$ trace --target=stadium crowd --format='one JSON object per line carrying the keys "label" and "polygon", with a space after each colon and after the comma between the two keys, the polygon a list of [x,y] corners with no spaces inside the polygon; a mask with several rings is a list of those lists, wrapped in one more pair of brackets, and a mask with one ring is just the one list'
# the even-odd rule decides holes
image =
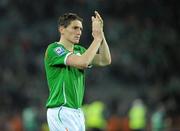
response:
{"label": "stadium crowd", "polygon": [[[127,124],[131,117],[130,116],[131,105],[137,98],[141,98],[143,105],[147,108],[140,108],[145,110],[145,123],[144,129],[155,131],[156,126],[156,116],[163,115],[161,120],[166,124],[160,128],[174,129],[178,129],[180,124],[180,69],[179,71],[180,63],[180,10],[178,6],[178,0],[108,0],[37,0],[26,1],[20,0],[0,0],[0,54],[1,58],[0,65],[0,130],[7,131],[47,131],[46,118],[46,113],[45,104],[48,92],[44,69],[43,59],[45,50],[48,44],[54,41],[58,41],[57,20],[60,15],[66,12],[75,12],[84,18],[84,28],[81,42],[87,48],[91,40],[91,24],[90,20],[94,10],[98,10],[102,15],[104,19],[105,33],[109,43],[112,55],[112,66],[105,68],[92,68],[93,71],[87,70],[86,99],[84,103],[86,113],[87,105],[97,100],[101,101],[106,106],[102,106],[105,111],[103,116],[106,123],[102,130],[114,131],[109,126],[120,126],[116,122],[124,123],[121,127],[117,127],[117,131],[128,131],[131,127]],[[156,111],[160,114],[156,115]],[[115,122],[110,120],[118,120]],[[154,126],[151,124],[154,122]]]}

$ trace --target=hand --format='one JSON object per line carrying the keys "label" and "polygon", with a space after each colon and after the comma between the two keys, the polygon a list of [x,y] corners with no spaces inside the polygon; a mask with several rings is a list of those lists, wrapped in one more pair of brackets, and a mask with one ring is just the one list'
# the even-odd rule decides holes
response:
{"label": "hand", "polygon": [[96,18],[99,19],[99,20],[101,24],[102,30],[103,28],[103,20],[99,13],[96,11],[95,12]]}
{"label": "hand", "polygon": [[102,39],[103,37],[103,21],[98,12],[96,10],[95,12],[95,16],[92,16],[92,34],[95,40],[96,39]]}

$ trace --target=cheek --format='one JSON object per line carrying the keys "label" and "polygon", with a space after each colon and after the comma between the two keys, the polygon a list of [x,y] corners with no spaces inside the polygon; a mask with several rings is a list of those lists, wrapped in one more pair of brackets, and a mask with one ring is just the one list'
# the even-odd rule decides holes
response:
{"label": "cheek", "polygon": [[72,31],[68,31],[67,35],[72,36],[73,36],[74,32]]}
{"label": "cheek", "polygon": [[65,36],[68,38],[72,37],[72,32],[68,31],[66,31]]}

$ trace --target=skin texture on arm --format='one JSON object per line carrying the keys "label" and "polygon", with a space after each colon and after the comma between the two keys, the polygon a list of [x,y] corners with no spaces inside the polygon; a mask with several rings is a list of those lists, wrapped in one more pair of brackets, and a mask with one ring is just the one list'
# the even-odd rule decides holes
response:
{"label": "skin texture on arm", "polygon": [[103,35],[103,39],[101,45],[99,49],[99,54],[96,54],[92,62],[93,65],[101,66],[105,66],[111,64],[111,56],[108,44],[107,43],[106,39],[104,35],[103,28],[103,21],[101,17],[98,12],[95,12],[97,16],[97,17],[101,22],[101,31]]}
{"label": "skin texture on arm", "polygon": [[66,63],[67,65],[76,67],[80,69],[83,69],[88,67],[88,65],[89,65],[96,54],[101,43],[101,39],[97,39],[97,40],[95,39],[90,46],[86,51],[85,53],[80,56],[73,54],[72,54],[69,56],[68,57]]}
{"label": "skin texture on arm", "polygon": [[92,62],[93,65],[100,66],[105,66],[111,64],[111,56],[109,48],[107,43],[105,37],[103,37],[103,40],[101,45],[99,49],[99,54],[96,54]]}

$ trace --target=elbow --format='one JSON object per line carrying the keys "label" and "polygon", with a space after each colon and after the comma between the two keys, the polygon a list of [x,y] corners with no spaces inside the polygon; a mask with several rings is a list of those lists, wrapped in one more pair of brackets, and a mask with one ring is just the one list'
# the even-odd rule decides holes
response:
{"label": "elbow", "polygon": [[111,64],[112,60],[111,62],[111,56],[110,55],[106,55],[108,56],[104,57],[104,61],[103,59],[105,66],[106,64],[106,66]]}
{"label": "elbow", "polygon": [[84,64],[84,68],[89,68],[90,67],[90,63],[88,62],[87,62]]}
{"label": "elbow", "polygon": [[111,60],[111,56],[107,58],[106,61],[107,61],[107,65],[110,65],[112,61]]}
{"label": "elbow", "polygon": [[88,62],[85,62],[81,64],[81,69],[85,69],[88,68],[89,64]]}
{"label": "elbow", "polygon": [[106,60],[104,63],[106,63],[104,65],[106,66],[111,64],[111,58],[107,59]]}
{"label": "elbow", "polygon": [[89,67],[92,62],[92,60],[87,57],[84,58],[86,59],[82,59],[81,64],[82,68],[84,69],[89,68]]}
{"label": "elbow", "polygon": [[111,59],[109,59],[105,61],[101,61],[99,64],[99,66],[107,66],[111,64]]}
{"label": "elbow", "polygon": [[107,65],[110,65],[112,61],[111,60],[110,58],[107,62]]}
{"label": "elbow", "polygon": [[106,66],[111,64],[111,60],[108,60],[105,65]]}

